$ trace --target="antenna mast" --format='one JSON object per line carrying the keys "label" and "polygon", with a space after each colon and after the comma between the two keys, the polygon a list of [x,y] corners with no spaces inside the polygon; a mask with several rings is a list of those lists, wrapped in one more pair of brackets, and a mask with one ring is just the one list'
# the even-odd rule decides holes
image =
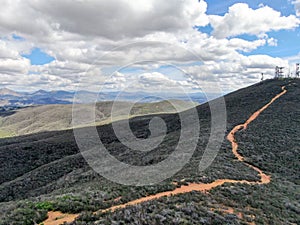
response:
{"label": "antenna mast", "polygon": [[285,77],[284,76],[284,72],[283,71],[284,67],[282,67],[276,66],[275,69],[275,78],[277,79]]}

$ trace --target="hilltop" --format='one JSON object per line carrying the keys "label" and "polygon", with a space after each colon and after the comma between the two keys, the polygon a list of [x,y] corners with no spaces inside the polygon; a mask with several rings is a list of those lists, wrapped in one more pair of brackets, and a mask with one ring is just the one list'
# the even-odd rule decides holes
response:
{"label": "hilltop", "polygon": [[[0,224],[32,224],[44,221],[51,210],[74,214],[81,214],[73,224],[218,224],[300,224],[299,192],[300,188],[299,142],[300,94],[300,80],[268,80],[237,91],[225,96],[228,123],[222,146],[211,166],[203,172],[198,172],[197,168],[208,140],[211,123],[211,114],[207,103],[196,107],[199,116],[201,133],[195,153],[189,163],[179,172],[169,179],[157,185],[138,187],[120,185],[107,180],[93,171],[81,156],[71,130],[46,132],[0,140],[1,167],[0,172],[0,205],[3,213],[0,217]],[[111,124],[96,127],[100,137],[112,155],[124,162],[136,165],[152,165],[166,158],[177,144],[180,133],[180,122],[177,114],[161,114],[131,118],[130,123],[131,128],[136,136],[143,138],[148,136],[148,124],[151,118],[159,116],[167,123],[167,134],[162,144],[150,152],[131,151],[120,143],[114,133]],[[246,165],[245,162],[261,170],[271,178],[270,183],[252,185],[245,183],[226,183],[211,190],[207,193],[197,191],[155,199],[111,212],[101,212],[94,214],[90,213],[147,196],[172,190],[190,183],[210,183],[219,179],[246,180],[250,182],[258,182],[261,178],[256,170]],[[239,145],[239,152],[246,162],[238,161],[232,150],[231,143],[225,138],[235,126],[244,123],[255,112],[261,108],[282,91],[284,85],[287,92],[270,105],[244,130],[240,130],[234,135]]]}

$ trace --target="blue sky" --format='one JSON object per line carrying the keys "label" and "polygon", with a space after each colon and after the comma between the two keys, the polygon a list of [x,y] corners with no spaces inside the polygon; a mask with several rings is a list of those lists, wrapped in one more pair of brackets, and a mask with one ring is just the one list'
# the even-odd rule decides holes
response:
{"label": "blue sky", "polygon": [[29,59],[32,65],[42,65],[47,64],[55,60],[55,58],[49,55],[39,48],[33,48],[30,53],[22,55],[24,57]]}
{"label": "blue sky", "polygon": [[224,0],[226,1],[207,0],[208,5],[207,12],[209,14],[214,14],[223,15],[227,12],[229,7],[237,3],[247,3],[251,8],[256,9],[260,7],[262,5],[269,6],[274,9],[281,12],[282,14],[286,16],[291,14],[295,12],[294,5],[288,0],[250,0],[246,1],[236,0]]}
{"label": "blue sky", "polygon": [[[300,29],[298,28],[294,31],[286,31],[270,32],[269,35],[273,37],[277,40],[278,45],[276,46],[265,46],[261,47],[256,50],[255,50],[248,54],[267,54],[274,57],[287,57],[289,56],[298,54],[300,51],[300,47],[299,42],[300,38],[299,33],[300,35]],[[250,39],[249,37],[245,36],[244,38],[246,39]]]}
{"label": "blue sky", "polygon": [[[288,30],[276,31],[268,32],[268,36],[275,38],[277,41],[277,46],[262,46],[257,49],[252,51],[248,53],[242,53],[246,55],[261,54],[267,54],[274,57],[286,57],[294,55],[297,55],[300,51],[300,47],[299,43],[300,39],[300,28],[296,28],[295,30]],[[198,27],[199,31],[206,33],[210,35],[213,30],[213,28],[209,25],[208,25],[204,27]],[[248,35],[244,34],[246,35],[239,35],[236,37],[241,38],[247,40],[252,41],[256,39],[256,36],[252,35]]]}
{"label": "blue sky", "polygon": [[[299,43],[300,39],[300,29],[299,27],[293,30],[285,30],[268,32],[267,34],[271,37],[273,37],[277,40],[278,46],[263,46],[249,53],[244,53],[245,55],[266,54],[275,57],[288,57],[293,55],[297,55],[300,51],[300,47]],[[228,12],[228,8],[234,4],[242,2],[248,4],[251,8],[256,9],[263,5],[268,6],[280,12],[283,16],[288,16],[295,13],[295,9],[293,4],[288,0],[275,0],[271,1],[261,0],[244,1],[236,0],[229,0],[223,1],[207,0],[208,5],[207,12],[209,14],[218,15],[222,15],[222,16]],[[209,34],[212,32],[212,28],[209,24],[208,26],[198,29],[201,31]],[[254,40],[256,37],[253,35],[240,35],[236,37],[238,37],[247,40]]]}

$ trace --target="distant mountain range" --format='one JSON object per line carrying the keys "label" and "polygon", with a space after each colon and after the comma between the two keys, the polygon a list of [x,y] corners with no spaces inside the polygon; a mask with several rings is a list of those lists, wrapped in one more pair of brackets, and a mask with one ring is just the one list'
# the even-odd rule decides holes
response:
{"label": "distant mountain range", "polygon": [[[191,93],[187,96],[182,94],[172,93],[158,93],[153,94],[144,92],[105,92],[100,93],[85,91],[77,91],[75,102],[78,103],[91,103],[97,101],[113,101],[117,99],[118,101],[147,102],[156,102],[161,101],[167,99],[173,99],[185,101],[191,101],[199,103],[203,103],[206,102],[206,97],[202,92],[196,93]],[[3,87],[0,91],[0,107],[22,107],[36,105],[63,104],[72,104],[74,100],[75,92],[70,91],[70,92],[61,90],[55,91],[50,91],[40,90],[32,93],[26,92],[17,92]]]}

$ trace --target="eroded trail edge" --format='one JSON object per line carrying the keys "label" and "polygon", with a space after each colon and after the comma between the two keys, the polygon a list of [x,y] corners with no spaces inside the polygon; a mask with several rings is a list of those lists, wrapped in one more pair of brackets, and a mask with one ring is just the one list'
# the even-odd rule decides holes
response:
{"label": "eroded trail edge", "polygon": [[[191,183],[185,186],[182,186],[171,191],[167,191],[144,197],[128,202],[124,204],[117,205],[103,210],[96,211],[95,213],[100,212],[114,211],[117,209],[125,208],[125,207],[138,204],[152,200],[167,196],[175,195],[195,191],[205,192],[222,185],[225,183],[240,183],[253,185],[260,184],[268,184],[271,180],[271,176],[266,174],[259,168],[248,163],[244,161],[244,157],[238,152],[238,144],[235,138],[235,135],[238,131],[247,129],[247,126],[253,121],[266,109],[275,101],[287,92],[284,85],[282,88],[282,92],[278,94],[268,103],[251,115],[245,123],[237,125],[231,130],[227,136],[227,140],[231,143],[233,153],[237,160],[244,163],[247,166],[258,172],[260,179],[259,181],[238,180],[228,179],[219,179],[211,183],[203,184],[195,183]],[[60,223],[56,223],[45,221],[43,225],[55,225]],[[48,215],[51,216],[54,212],[49,212]],[[76,218],[79,215],[73,214],[75,216],[72,218]],[[71,214],[67,214],[69,219]]]}

